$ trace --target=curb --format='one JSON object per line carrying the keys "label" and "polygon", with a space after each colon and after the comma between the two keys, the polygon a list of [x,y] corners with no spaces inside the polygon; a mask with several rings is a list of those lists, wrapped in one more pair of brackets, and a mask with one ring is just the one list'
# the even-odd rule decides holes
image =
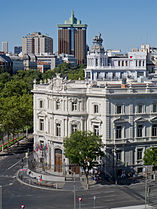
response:
{"label": "curb", "polygon": [[[26,186],[27,186],[38,189],[52,191],[68,192],[75,192],[72,190],[58,189],[49,188],[42,186],[43,187],[40,186],[29,184],[23,181],[18,177],[19,171],[19,169],[16,174],[16,178],[19,183],[20,181],[20,183],[25,185]],[[81,191],[86,191],[84,190],[78,190]]]}

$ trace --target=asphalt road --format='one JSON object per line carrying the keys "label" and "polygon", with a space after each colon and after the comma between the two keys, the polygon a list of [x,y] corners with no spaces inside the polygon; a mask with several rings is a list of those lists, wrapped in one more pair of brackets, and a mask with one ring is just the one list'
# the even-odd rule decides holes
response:
{"label": "asphalt road", "polygon": [[[57,191],[52,191],[42,190],[23,185],[19,183],[16,179],[16,173],[19,168],[21,168],[21,160],[24,156],[24,153],[27,151],[28,147],[31,148],[31,143],[23,142],[19,146],[15,146],[10,152],[15,154],[4,157],[0,156],[0,185],[2,185],[3,191],[3,209],[9,209],[7,208],[15,209],[20,208],[20,204],[24,204],[26,209],[69,209],[73,209],[73,199],[74,195],[72,191],[71,192]],[[79,207],[79,202],[78,198],[81,197],[82,199],[81,205],[81,209],[90,209],[94,208],[94,196],[96,197],[95,202],[95,209],[108,209],[110,208],[127,206],[144,204],[144,186],[137,184],[139,185],[128,186],[106,185],[97,185],[93,187],[88,191],[82,191],[76,192],[76,209],[80,208]]]}

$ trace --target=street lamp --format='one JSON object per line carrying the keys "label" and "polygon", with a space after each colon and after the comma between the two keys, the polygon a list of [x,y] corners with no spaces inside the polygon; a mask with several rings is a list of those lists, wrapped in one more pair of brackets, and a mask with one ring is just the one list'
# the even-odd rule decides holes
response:
{"label": "street lamp", "polygon": [[75,171],[74,173],[74,209],[76,209],[76,188],[75,175]]}
{"label": "street lamp", "polygon": [[79,202],[79,209],[81,209],[81,205],[82,199],[81,197],[78,198]]}
{"label": "street lamp", "polygon": [[3,133],[1,128],[2,126],[2,124],[0,124],[0,135],[2,138],[2,153],[3,151]]}
{"label": "street lamp", "polygon": [[93,197],[94,201],[94,207],[93,208],[95,209],[95,204],[96,196]]}

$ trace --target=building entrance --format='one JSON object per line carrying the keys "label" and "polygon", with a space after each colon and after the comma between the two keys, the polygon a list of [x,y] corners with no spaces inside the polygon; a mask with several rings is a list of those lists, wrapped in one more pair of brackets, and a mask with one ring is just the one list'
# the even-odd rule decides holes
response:
{"label": "building entrance", "polygon": [[57,172],[62,172],[62,150],[60,149],[55,149],[55,166],[54,171]]}

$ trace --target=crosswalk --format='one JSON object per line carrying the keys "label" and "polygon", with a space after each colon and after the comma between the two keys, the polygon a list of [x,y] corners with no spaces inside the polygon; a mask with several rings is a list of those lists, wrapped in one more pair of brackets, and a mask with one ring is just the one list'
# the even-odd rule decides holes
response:
{"label": "crosswalk", "polygon": [[[125,191],[127,190],[122,188],[116,187],[106,187],[106,189],[102,188],[97,188],[97,190],[85,191],[81,192],[77,192],[77,206],[79,203],[78,198],[81,197],[82,199],[82,203],[81,201],[82,207],[82,208],[89,209],[93,208],[94,207],[93,205],[95,204],[95,208],[98,209],[105,209],[114,208],[115,206],[115,201],[116,203],[116,207],[124,206],[129,205],[142,205],[144,202],[141,198],[131,193]],[[94,201],[94,197],[95,195],[95,199]]]}

